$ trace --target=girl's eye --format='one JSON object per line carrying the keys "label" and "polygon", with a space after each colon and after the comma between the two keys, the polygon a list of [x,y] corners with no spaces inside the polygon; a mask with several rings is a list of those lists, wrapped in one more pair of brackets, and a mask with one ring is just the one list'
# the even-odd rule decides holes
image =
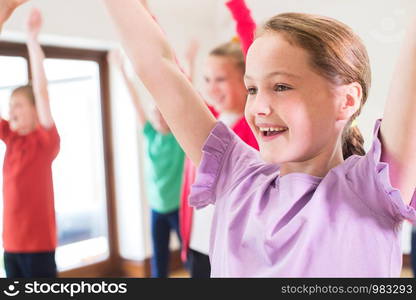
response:
{"label": "girl's eye", "polygon": [[249,88],[247,88],[248,94],[253,95],[255,95],[257,92],[257,88],[251,87]]}
{"label": "girl's eye", "polygon": [[277,92],[281,92],[291,90],[292,88],[286,85],[281,84],[277,84],[276,86],[275,84],[274,90]]}

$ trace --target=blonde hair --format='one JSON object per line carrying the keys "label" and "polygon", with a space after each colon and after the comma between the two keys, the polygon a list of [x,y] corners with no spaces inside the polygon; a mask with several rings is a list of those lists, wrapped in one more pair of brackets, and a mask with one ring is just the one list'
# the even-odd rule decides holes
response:
{"label": "blonde hair", "polygon": [[355,82],[359,83],[362,88],[362,97],[359,109],[350,119],[345,128],[343,134],[343,153],[344,159],[352,155],[365,155],[363,144],[364,140],[357,126],[349,126],[361,112],[363,106],[366,102],[371,84],[371,70],[368,55],[366,49],[361,40],[348,26],[336,20],[330,18],[314,15],[299,13],[284,13],[273,17],[266,22],[259,34],[260,36],[268,32],[274,32],[282,34],[288,41],[300,47],[308,52],[310,56],[310,64],[316,71],[335,85],[349,84]]}
{"label": "blonde hair", "polygon": [[32,105],[33,104],[35,107],[36,103],[35,98],[32,86],[29,84],[27,85],[22,86],[15,88],[12,92],[12,96],[16,94],[21,93],[25,95]]}
{"label": "blonde hair", "polygon": [[234,38],[234,39],[226,43],[220,45],[210,51],[209,55],[214,56],[226,57],[232,59],[235,63],[237,67],[241,70],[244,75],[245,71],[245,61],[244,54],[243,54],[239,40]]}

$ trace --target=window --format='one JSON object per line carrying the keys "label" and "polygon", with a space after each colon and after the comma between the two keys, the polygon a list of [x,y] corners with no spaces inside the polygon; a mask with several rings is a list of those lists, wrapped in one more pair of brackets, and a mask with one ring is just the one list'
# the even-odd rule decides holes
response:
{"label": "window", "polygon": [[[45,68],[48,80],[52,113],[61,138],[61,150],[53,165],[53,173],[58,241],[56,256],[58,271],[64,271],[108,260],[115,243],[110,238],[114,224],[111,211],[108,213],[112,200],[111,168],[109,156],[111,143],[108,138],[109,121],[106,117],[106,93],[105,87],[106,69],[105,52],[48,47],[44,47],[46,55]],[[8,104],[11,91],[16,87],[28,83],[28,60],[26,52],[26,46],[12,43],[0,43],[0,63],[2,70],[0,77],[0,106],[2,117],[8,119]],[[0,165],[3,164],[5,146],[0,142]],[[0,221],[2,218],[2,205],[0,207]],[[1,259],[0,272],[4,272]]]}
{"label": "window", "polygon": [[47,59],[44,64],[48,80],[50,81],[49,88],[52,112],[61,136],[61,150],[53,165],[56,217],[57,216],[59,246],[56,252],[57,265],[61,270],[108,258],[108,236],[107,231],[105,177],[102,127],[101,120],[101,107],[99,65],[93,61],[88,61],[68,59]]}

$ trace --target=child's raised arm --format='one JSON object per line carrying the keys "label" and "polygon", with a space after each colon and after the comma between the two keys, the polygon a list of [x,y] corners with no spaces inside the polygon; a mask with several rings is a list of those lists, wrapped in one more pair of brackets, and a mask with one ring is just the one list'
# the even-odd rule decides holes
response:
{"label": "child's raised arm", "polygon": [[139,124],[143,127],[148,120],[145,113],[144,109],[143,109],[140,97],[133,83],[131,78],[128,76],[120,51],[113,50],[113,51],[109,53],[108,57],[108,61],[119,69],[125,82],[131,98],[133,104],[135,108]]}
{"label": "child's raised arm", "polygon": [[207,137],[215,125],[215,119],[189,81],[176,64],[173,52],[168,44],[164,35],[150,15],[138,0],[124,0],[121,6],[119,0],[103,0],[121,36],[123,44],[136,72],[153,97],[159,109],[162,113],[170,128],[185,151],[195,165],[199,165],[202,153],[202,148]]}
{"label": "child's raised arm", "polygon": [[386,105],[383,120],[381,126],[381,137],[383,146],[381,159],[389,164],[390,168],[390,177],[391,183],[394,187],[399,189],[406,205],[410,203],[416,187],[416,84],[416,18],[412,23],[405,40],[393,79]]}
{"label": "child's raised arm", "polygon": [[196,39],[192,39],[189,43],[187,49],[186,54],[185,56],[188,67],[188,73],[187,75],[189,79],[193,84],[194,82],[195,78],[195,62],[199,47],[199,43]]}
{"label": "child's raised arm", "polygon": [[0,32],[2,28],[2,26],[4,23],[11,15],[16,8],[22,4],[30,0],[0,0]]}
{"label": "child's raised arm", "polygon": [[31,70],[32,72],[32,83],[40,125],[45,128],[50,128],[54,125],[54,121],[52,117],[50,106],[48,90],[48,84],[43,64],[45,56],[38,41],[38,36],[42,26],[42,19],[40,11],[37,9],[32,9],[31,13],[28,20],[27,25],[28,36],[27,45],[29,53]]}

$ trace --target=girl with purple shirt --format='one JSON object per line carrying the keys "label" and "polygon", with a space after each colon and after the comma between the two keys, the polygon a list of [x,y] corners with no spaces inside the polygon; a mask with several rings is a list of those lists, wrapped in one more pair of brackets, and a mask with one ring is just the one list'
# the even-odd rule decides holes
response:
{"label": "girl with purple shirt", "polygon": [[245,116],[259,144],[260,154],[245,144],[221,122],[217,122],[176,64],[172,50],[158,27],[137,0],[125,0],[123,7],[115,0],[103,0],[120,32],[124,45],[137,73],[153,96],[173,132],[187,154],[199,168],[190,203],[198,208],[215,203],[215,210],[210,244],[211,276],[216,277],[396,277],[400,275],[402,256],[400,245],[400,230],[403,219],[416,222],[414,194],[416,178],[416,172],[413,167],[416,163],[416,102],[414,98],[416,87],[412,83],[416,75],[416,21],[409,32],[386,106],[384,118],[376,122],[372,147],[366,155],[362,148],[362,138],[353,122],[360,112],[368,96],[371,78],[368,55],[360,39],[345,25],[330,18],[305,14],[290,13],[277,15],[267,22],[248,51],[245,80],[248,94]]}

